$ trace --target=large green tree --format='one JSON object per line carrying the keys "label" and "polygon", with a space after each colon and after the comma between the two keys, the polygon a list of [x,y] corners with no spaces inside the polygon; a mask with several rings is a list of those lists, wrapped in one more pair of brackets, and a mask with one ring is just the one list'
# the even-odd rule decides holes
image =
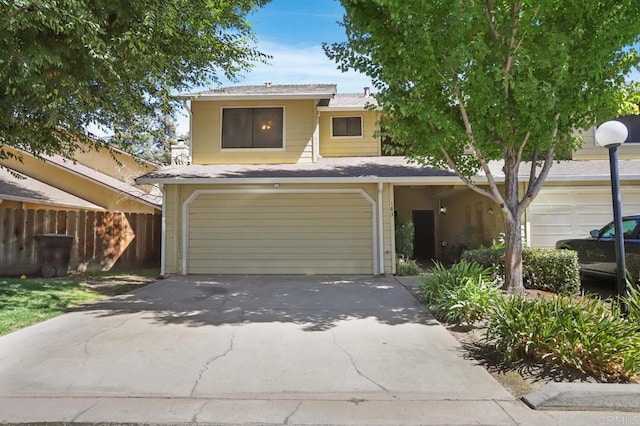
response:
{"label": "large green tree", "polygon": [[85,134],[88,125],[96,125],[111,129],[130,128],[150,117],[171,115],[177,104],[171,97],[173,92],[213,83],[222,75],[232,78],[258,60],[265,60],[266,56],[256,50],[252,33],[246,18],[248,13],[265,4],[269,0],[0,0],[0,157],[8,154],[2,147],[18,147],[37,155],[56,153],[71,156],[76,148],[75,136]]}
{"label": "large green tree", "polygon": [[[454,170],[469,187],[500,205],[505,228],[506,258],[505,289],[511,292],[523,292],[521,222],[523,213],[539,192],[556,157],[568,154],[579,143],[573,135],[574,129],[586,128],[615,115],[616,103],[612,102],[630,69],[638,64],[638,45],[640,30],[640,2],[633,0],[604,1],[600,0],[341,0],[346,12],[344,23],[348,42],[324,46],[326,53],[344,69],[355,69],[371,77],[378,92],[377,99],[385,111],[381,125],[403,153],[422,163]],[[504,183],[495,177],[489,163],[501,159]],[[519,181],[521,162],[527,160],[534,164],[523,183]],[[479,185],[474,177],[479,170],[485,175],[489,185]]]}

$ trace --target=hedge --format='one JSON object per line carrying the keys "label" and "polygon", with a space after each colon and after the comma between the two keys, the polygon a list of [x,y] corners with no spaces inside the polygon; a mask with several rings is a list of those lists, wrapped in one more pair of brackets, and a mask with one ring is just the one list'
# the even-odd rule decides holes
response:
{"label": "hedge", "polygon": [[[538,249],[524,248],[522,253],[523,261],[523,279],[525,288],[552,291],[558,293],[576,294],[580,288],[580,277],[577,253],[571,250],[545,249]],[[476,262],[495,271],[496,278],[504,280],[504,263],[505,253],[504,249],[494,248],[481,248],[481,249],[465,251],[462,256],[463,259]]]}

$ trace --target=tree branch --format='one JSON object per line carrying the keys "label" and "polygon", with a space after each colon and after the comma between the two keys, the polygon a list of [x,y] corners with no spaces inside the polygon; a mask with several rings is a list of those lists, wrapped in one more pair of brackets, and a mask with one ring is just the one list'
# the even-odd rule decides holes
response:
{"label": "tree branch", "polygon": [[538,151],[539,150],[535,149],[532,155],[531,162],[530,174],[527,189],[527,195],[529,192],[529,190],[535,182],[536,176],[536,165],[538,161]]}
{"label": "tree branch", "polygon": [[528,131],[525,136],[521,145],[518,151],[517,157],[517,161],[521,163],[522,159],[523,152],[527,144],[530,137],[531,133],[532,132]]}
{"label": "tree branch", "polygon": [[490,199],[496,203],[500,205],[504,205],[504,201],[501,196],[497,200],[492,193],[486,190],[481,188],[477,185],[470,179],[463,174],[459,169],[444,147],[441,146],[440,148],[445,157],[448,165],[468,187],[474,191]]}
{"label": "tree branch", "polygon": [[[511,34],[509,42],[508,51],[506,61],[504,75],[505,83],[508,75],[510,75],[514,64],[515,56],[517,50],[522,43],[516,41],[520,19],[519,20],[518,14],[522,8],[522,2],[518,1],[512,5],[512,20]],[[507,99],[509,95],[509,91],[508,84],[505,84],[504,91],[505,89],[505,99]]]}
{"label": "tree branch", "polygon": [[[472,148],[479,160],[487,178],[493,197],[489,197],[500,204],[502,209],[509,212],[509,209],[504,207],[505,205],[503,198],[499,191],[496,183],[487,161],[481,151],[477,147],[470,120],[463,101],[459,86],[456,85],[454,89],[465,128],[466,133],[469,138]],[[499,202],[495,200],[501,200]]]}
{"label": "tree branch", "polygon": [[493,13],[493,1],[491,0],[486,0],[486,7],[485,11],[489,22],[489,25],[492,37],[496,40],[500,40],[501,39],[500,34],[499,34],[495,25],[495,17]]}

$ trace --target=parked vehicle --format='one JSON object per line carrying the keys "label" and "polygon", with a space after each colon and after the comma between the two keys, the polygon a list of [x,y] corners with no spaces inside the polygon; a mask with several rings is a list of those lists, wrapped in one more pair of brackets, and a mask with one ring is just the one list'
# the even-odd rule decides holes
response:
{"label": "parked vehicle", "polygon": [[[613,221],[599,230],[590,231],[590,237],[582,239],[573,239],[561,240],[556,243],[556,248],[573,250],[577,252],[582,275],[603,278],[616,278],[615,231]],[[640,280],[640,215],[623,216],[623,225],[626,268],[635,280]]]}

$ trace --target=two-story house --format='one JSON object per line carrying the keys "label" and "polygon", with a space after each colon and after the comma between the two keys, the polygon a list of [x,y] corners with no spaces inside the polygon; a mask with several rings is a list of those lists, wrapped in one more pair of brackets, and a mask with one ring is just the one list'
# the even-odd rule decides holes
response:
{"label": "two-story house", "polygon": [[[382,274],[395,272],[394,219],[395,215],[413,219],[416,233],[414,256],[425,259],[438,258],[454,246],[476,241],[491,241],[503,228],[498,208],[487,199],[468,189],[454,173],[411,164],[403,157],[383,156],[382,141],[375,134],[379,114],[374,97],[365,89],[361,94],[339,94],[334,84],[296,85],[266,85],[260,86],[240,86],[183,95],[189,102],[191,119],[190,164],[165,167],[137,179],[139,183],[160,184],[163,192],[163,237],[162,274]],[[582,170],[570,161],[554,166],[540,201],[525,217],[527,242],[536,242],[531,230],[553,229],[558,235],[542,240],[541,247],[566,236],[565,221],[573,222],[574,206],[590,200],[609,205],[606,150],[602,150],[602,158],[587,161]],[[632,197],[640,191],[639,160],[621,164],[623,181]],[[597,217],[590,207],[592,223],[600,225],[607,221],[605,213]],[[580,171],[592,173],[587,179]]]}

